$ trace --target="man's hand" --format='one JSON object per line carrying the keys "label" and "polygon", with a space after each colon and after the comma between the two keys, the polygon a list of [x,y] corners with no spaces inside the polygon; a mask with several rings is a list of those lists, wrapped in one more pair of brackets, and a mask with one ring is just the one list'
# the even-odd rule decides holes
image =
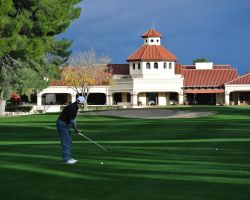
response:
{"label": "man's hand", "polygon": [[76,134],[80,133],[80,130],[76,128],[74,129]]}

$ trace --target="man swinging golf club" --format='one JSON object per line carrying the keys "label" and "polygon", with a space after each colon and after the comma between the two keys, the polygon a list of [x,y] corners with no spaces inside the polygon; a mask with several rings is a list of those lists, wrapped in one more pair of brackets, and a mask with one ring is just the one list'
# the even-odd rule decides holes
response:
{"label": "man swinging golf club", "polygon": [[79,96],[75,102],[68,105],[64,108],[58,119],[56,123],[57,131],[61,142],[63,162],[67,164],[73,164],[77,162],[77,160],[73,159],[71,154],[72,140],[70,129],[70,127],[73,128],[76,133],[80,133],[80,131],[77,127],[76,124],[76,120],[77,112],[79,108],[80,107],[87,103],[85,98],[83,96]]}

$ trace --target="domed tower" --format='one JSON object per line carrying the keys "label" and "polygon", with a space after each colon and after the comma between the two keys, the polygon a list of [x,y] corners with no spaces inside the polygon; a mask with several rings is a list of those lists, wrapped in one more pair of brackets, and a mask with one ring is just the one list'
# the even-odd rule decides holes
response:
{"label": "domed tower", "polygon": [[144,44],[131,55],[127,59],[130,65],[130,75],[134,78],[161,78],[168,77],[174,75],[175,61],[176,63],[177,59],[171,52],[161,45],[161,40],[162,36],[159,32],[154,29],[150,29],[141,36],[144,40]]}

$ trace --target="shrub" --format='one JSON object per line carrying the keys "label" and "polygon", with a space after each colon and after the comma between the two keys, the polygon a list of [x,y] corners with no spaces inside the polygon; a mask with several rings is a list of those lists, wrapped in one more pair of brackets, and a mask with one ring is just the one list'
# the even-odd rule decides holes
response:
{"label": "shrub", "polygon": [[32,108],[32,106],[19,106],[11,105],[7,105],[5,111],[8,112],[30,112]]}
{"label": "shrub", "polygon": [[[87,110],[85,111],[92,111],[107,110],[122,109],[123,109],[123,106],[117,105],[89,105]],[[60,108],[61,112],[66,106],[61,106]],[[82,111],[81,109],[80,111]]]}

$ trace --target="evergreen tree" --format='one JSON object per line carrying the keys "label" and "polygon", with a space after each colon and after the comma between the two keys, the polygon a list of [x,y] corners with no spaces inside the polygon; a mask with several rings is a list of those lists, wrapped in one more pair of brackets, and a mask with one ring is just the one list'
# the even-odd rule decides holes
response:
{"label": "evergreen tree", "polygon": [[209,62],[209,60],[205,58],[196,58],[198,59],[194,59],[193,62],[192,60],[193,64],[203,62]]}
{"label": "evergreen tree", "polygon": [[55,36],[65,31],[72,21],[73,20],[79,17],[81,11],[79,7],[75,6],[82,0],[0,0],[0,86],[0,114],[4,111],[5,101],[9,96],[10,90],[15,90],[21,93],[30,88],[37,89],[41,89],[47,86],[50,80],[58,75],[58,67],[64,64],[67,60],[71,52],[68,50],[72,42],[65,39],[59,40],[55,38]]}

